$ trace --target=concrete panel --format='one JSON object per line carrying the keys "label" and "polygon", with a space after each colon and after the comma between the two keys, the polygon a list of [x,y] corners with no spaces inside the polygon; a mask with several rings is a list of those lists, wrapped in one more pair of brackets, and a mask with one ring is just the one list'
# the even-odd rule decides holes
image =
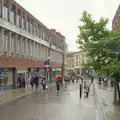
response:
{"label": "concrete panel", "polygon": [[[37,42],[48,47],[49,47],[49,43],[45,41],[40,38],[38,38],[38,37],[33,35],[26,31],[20,28],[15,26],[15,25],[1,18],[0,19],[0,26],[14,32],[27,38]],[[59,49],[60,48],[55,48],[55,46],[52,46],[52,49],[59,52],[63,53],[63,50]]]}

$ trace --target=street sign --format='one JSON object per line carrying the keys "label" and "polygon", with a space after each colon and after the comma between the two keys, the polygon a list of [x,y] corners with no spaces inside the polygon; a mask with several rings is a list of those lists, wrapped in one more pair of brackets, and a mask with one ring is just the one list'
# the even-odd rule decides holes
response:
{"label": "street sign", "polygon": [[44,63],[44,67],[47,67],[45,68],[49,67],[49,60],[45,60]]}

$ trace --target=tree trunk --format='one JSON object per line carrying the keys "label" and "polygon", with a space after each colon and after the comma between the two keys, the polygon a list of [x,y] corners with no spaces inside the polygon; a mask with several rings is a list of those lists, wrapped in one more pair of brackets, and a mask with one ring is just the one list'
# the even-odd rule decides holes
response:
{"label": "tree trunk", "polygon": [[117,80],[117,86],[118,98],[118,102],[120,105],[120,91],[119,82]]}
{"label": "tree trunk", "polygon": [[117,82],[115,80],[114,85],[114,103],[117,103]]}

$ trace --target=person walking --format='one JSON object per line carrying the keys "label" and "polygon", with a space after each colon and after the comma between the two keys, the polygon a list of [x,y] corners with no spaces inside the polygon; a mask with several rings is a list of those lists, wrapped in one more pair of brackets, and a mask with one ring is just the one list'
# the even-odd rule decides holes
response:
{"label": "person walking", "polygon": [[55,77],[56,81],[56,84],[57,92],[61,91],[60,90],[60,81],[61,77],[58,73]]}
{"label": "person walking", "polygon": [[36,89],[37,90],[39,83],[39,78],[36,76],[35,75],[34,81]]}
{"label": "person walking", "polygon": [[92,74],[91,76],[91,84],[93,84],[93,83],[94,78]]}
{"label": "person walking", "polygon": [[43,90],[46,90],[46,78],[44,77],[43,76],[42,83]]}
{"label": "person walking", "polygon": [[22,87],[25,88],[26,86],[26,82],[24,76],[22,79]]}
{"label": "person walking", "polygon": [[86,87],[84,88],[86,95],[86,97],[88,97],[90,89],[90,85],[87,83]]}
{"label": "person walking", "polygon": [[19,88],[22,88],[22,77],[20,76],[18,80],[19,84]]}
{"label": "person walking", "polygon": [[57,80],[56,81],[57,92],[61,91],[60,90],[60,82],[61,81]]}
{"label": "person walking", "polygon": [[30,82],[30,84],[33,90],[34,84],[34,77],[32,75]]}

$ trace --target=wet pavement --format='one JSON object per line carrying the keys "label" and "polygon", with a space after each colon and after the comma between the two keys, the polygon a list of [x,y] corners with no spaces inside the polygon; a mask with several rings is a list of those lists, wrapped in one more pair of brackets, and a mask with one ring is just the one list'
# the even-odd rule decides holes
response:
{"label": "wet pavement", "polygon": [[91,91],[89,97],[87,98],[83,96],[80,100],[79,95],[79,84],[75,83],[67,85],[64,85],[59,94],[56,92],[56,88],[54,87],[50,87],[48,91],[37,91],[28,96],[24,97],[23,97],[20,99],[15,100],[9,103],[1,105],[0,108],[0,120],[99,120],[98,117],[98,109],[96,103],[96,97],[94,94],[93,88],[91,86]]}
{"label": "wet pavement", "polygon": [[100,100],[106,117],[106,120],[120,120],[120,105],[117,105],[113,104],[114,94],[114,88],[112,87],[109,86],[111,85],[105,86],[102,84],[100,85],[96,84],[96,91]]}
{"label": "wet pavement", "polygon": [[[34,89],[36,88],[32,89],[31,88],[30,84],[28,87],[24,88],[11,89],[5,90],[0,90],[0,105],[5,104],[3,103],[7,103],[16,99],[18,99],[25,96],[29,95],[37,90]],[[49,83],[48,86],[49,87],[55,86],[55,83]],[[42,86],[40,85],[39,84],[38,90],[42,90]]]}

